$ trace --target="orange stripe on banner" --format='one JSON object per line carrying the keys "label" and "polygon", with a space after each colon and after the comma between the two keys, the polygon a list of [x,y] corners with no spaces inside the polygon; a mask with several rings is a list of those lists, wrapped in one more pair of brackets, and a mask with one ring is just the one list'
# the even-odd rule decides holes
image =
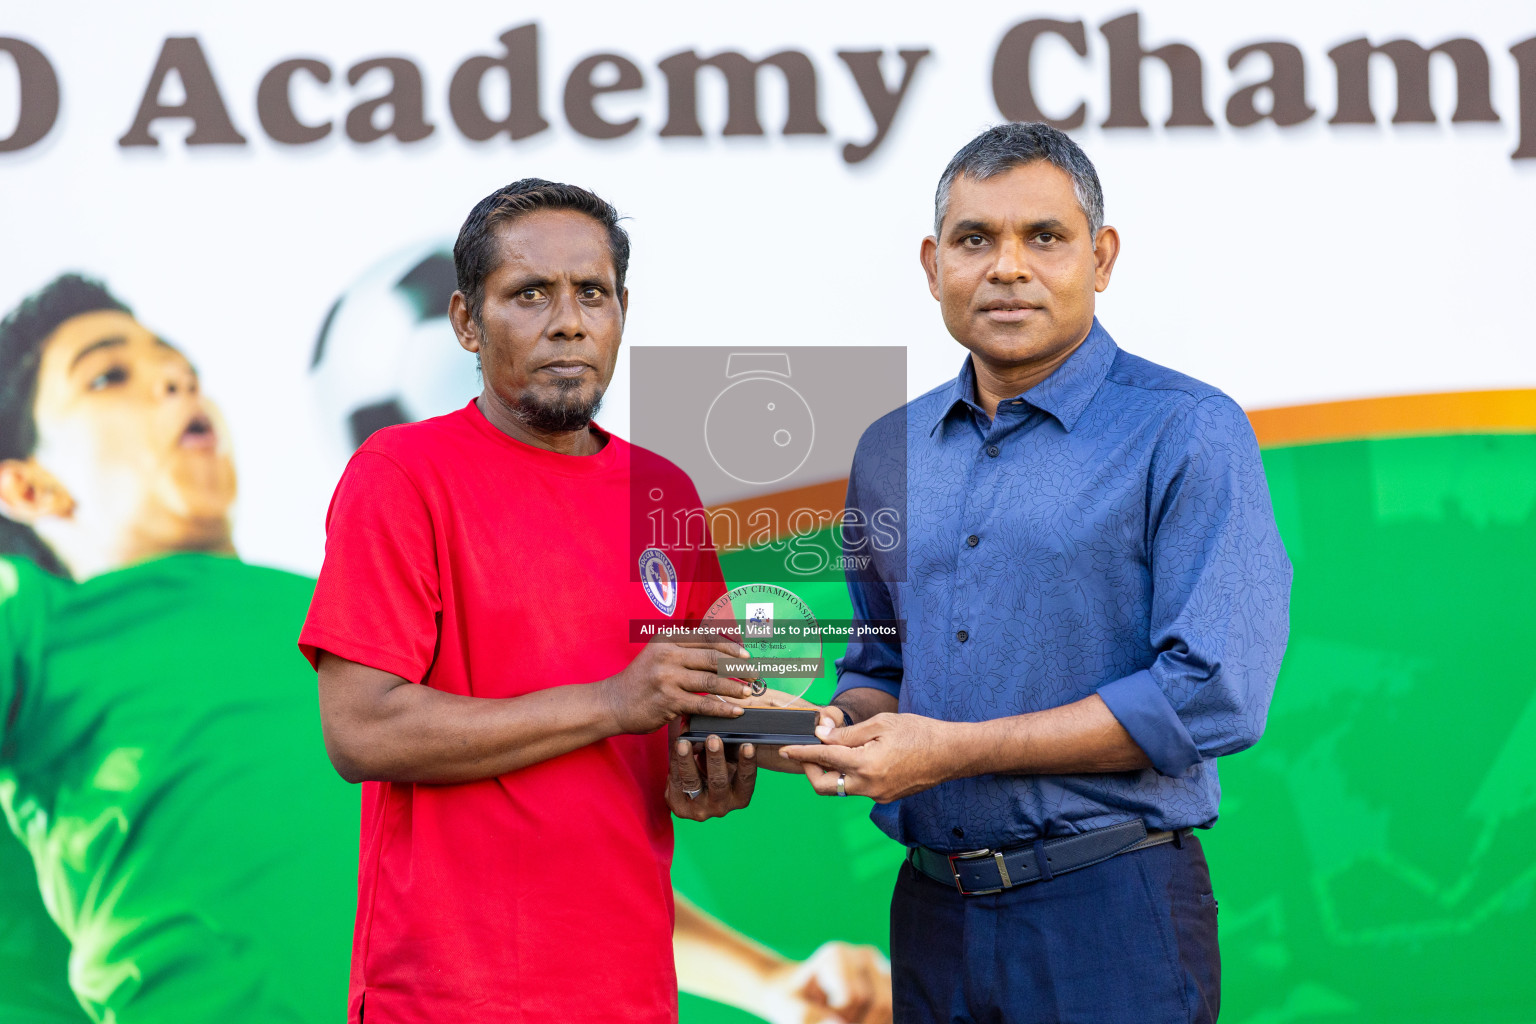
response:
{"label": "orange stripe on banner", "polygon": [[[835,517],[843,511],[848,481],[844,478],[782,491],[769,493],[709,507],[707,513],[711,520],[711,530],[721,551],[737,550],[744,546],[747,538],[766,540],[763,527],[772,524],[768,531],[774,540],[794,532],[794,516],[803,510],[809,510],[817,517],[817,528],[829,527]],[[723,523],[717,523],[717,517],[729,517],[740,525],[735,544],[722,534]]]}
{"label": "orange stripe on banner", "polygon": [[[1536,432],[1536,390],[1527,389],[1394,396],[1255,410],[1247,412],[1260,446],[1265,448],[1377,438],[1441,434]],[[769,539],[750,522],[754,513],[771,513],[773,540],[791,534],[793,513],[808,508],[828,526],[842,510],[848,484],[845,478],[713,506],[707,510],[712,519],[718,514],[731,516],[744,527],[737,544],[720,550],[739,550],[746,538]]]}
{"label": "orange stripe on banner", "polygon": [[1398,436],[1468,433],[1536,432],[1536,390],[1503,390],[1394,396],[1248,411],[1249,417],[1261,448]]}

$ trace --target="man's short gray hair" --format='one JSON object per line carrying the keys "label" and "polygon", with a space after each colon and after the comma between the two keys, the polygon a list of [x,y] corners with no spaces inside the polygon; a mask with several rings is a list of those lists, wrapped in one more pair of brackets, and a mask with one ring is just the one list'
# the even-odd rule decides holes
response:
{"label": "man's short gray hair", "polygon": [[979,180],[992,178],[1019,166],[1043,160],[1064,171],[1072,179],[1075,196],[1088,221],[1091,242],[1095,242],[1104,220],[1102,187],[1093,164],[1079,146],[1065,133],[1044,123],[1028,122],[1003,124],[986,129],[957,152],[941,175],[935,195],[935,236],[939,235],[948,208],[951,188],[955,179],[963,175]]}

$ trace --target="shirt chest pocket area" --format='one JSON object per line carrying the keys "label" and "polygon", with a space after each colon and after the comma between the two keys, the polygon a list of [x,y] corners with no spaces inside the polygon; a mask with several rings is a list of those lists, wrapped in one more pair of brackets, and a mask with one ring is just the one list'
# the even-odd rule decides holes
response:
{"label": "shirt chest pocket area", "polygon": [[[1019,496],[997,511],[986,536],[976,538],[974,553],[982,556],[980,570],[1007,578],[1015,606],[1024,599],[1026,591],[1049,592],[1059,588],[1076,589],[1087,579],[1104,580],[1113,586],[1146,575],[1145,506],[1139,493],[1129,488],[1108,488],[1084,481]],[[962,543],[961,565],[971,544],[968,536]]]}
{"label": "shirt chest pocket area", "polygon": [[639,583],[632,583],[613,552],[593,550],[588,539],[562,537],[557,532],[542,543],[505,543],[473,549],[472,559],[456,567],[455,587],[459,594],[458,609],[472,629],[495,636],[497,641],[524,651],[541,650],[551,645],[624,642],[629,616],[648,606]]}

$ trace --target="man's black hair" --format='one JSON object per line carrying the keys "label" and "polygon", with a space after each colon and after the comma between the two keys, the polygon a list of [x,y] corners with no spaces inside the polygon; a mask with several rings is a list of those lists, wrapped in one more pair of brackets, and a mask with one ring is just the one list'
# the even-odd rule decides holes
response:
{"label": "man's black hair", "polygon": [[[26,299],[0,322],[0,461],[29,458],[35,451],[38,440],[35,412],[40,364],[45,343],[64,322],[76,316],[101,311],[131,312],[130,308],[112,295],[101,283],[76,273],[63,274]],[[0,515],[0,554],[23,555],[51,573],[69,575],[53,551],[27,526]]]}
{"label": "man's black hair", "polygon": [[479,324],[483,306],[485,280],[498,266],[495,226],[536,210],[572,210],[591,217],[606,229],[618,293],[622,295],[630,254],[630,240],[614,207],[594,193],[576,186],[534,178],[524,178],[499,189],[477,203],[463,223],[454,247],[454,258],[458,289],[464,294],[471,315]]}
{"label": "man's black hair", "polygon": [[1040,121],[996,125],[980,133],[957,152],[941,176],[936,190],[934,232],[938,237],[949,205],[951,187],[956,179],[963,176],[985,181],[1017,167],[1045,160],[1068,174],[1072,181],[1075,195],[1088,222],[1091,243],[1095,248],[1098,234],[1104,224],[1104,201],[1102,187],[1094,165],[1074,140],[1064,132]]}

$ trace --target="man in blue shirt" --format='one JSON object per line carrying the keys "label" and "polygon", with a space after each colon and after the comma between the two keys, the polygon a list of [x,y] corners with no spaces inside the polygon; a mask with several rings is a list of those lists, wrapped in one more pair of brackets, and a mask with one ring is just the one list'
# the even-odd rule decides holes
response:
{"label": "man in blue shirt", "polygon": [[985,131],[954,156],[937,187],[935,234],[922,242],[921,259],[948,330],[970,353],[956,378],[878,421],[860,441],[850,479],[846,524],[872,523],[881,509],[897,508],[910,524],[903,543],[885,551],[859,525],[844,525],[848,552],[874,555],[867,569],[849,574],[855,619],[905,621],[904,643],[853,642],[839,664],[839,689],[817,729],[825,745],[786,747],[820,794],[872,796],[876,824],[910,849],[892,900],[892,954],[897,1022],[1211,1021],[1220,1006],[1215,903],[1195,829],[1216,821],[1219,795],[1215,758],[1250,747],[1261,735],[1287,636],[1290,565],[1277,533],[1256,441],[1241,408],[1215,388],[1120,350],[1094,316],[1095,294],[1107,288],[1120,245],[1116,229],[1104,226],[1102,193],[1094,166],[1067,135],[1041,124],[1007,124]]}

